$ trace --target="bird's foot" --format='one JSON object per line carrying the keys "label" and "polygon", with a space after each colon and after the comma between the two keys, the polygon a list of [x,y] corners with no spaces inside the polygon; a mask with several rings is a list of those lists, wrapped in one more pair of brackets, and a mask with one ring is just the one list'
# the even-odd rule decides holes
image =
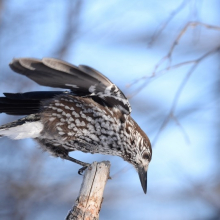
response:
{"label": "bird's foot", "polygon": [[84,171],[88,168],[88,166],[84,166],[78,170],[78,174],[81,175],[82,175]]}

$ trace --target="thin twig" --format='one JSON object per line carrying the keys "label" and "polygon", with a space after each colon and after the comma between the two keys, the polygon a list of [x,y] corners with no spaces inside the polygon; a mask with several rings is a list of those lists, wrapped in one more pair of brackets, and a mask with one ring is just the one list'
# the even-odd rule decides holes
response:
{"label": "thin twig", "polygon": [[[173,42],[168,53],[157,62],[150,76],[144,76],[136,80],[132,83],[126,86],[129,87],[130,87],[136,84],[142,80],[151,79],[156,76],[157,76],[157,74],[162,72],[165,71],[185,65],[196,62],[196,60],[188,61],[177,64],[172,66],[171,63],[172,59],[172,55],[175,48],[178,44],[183,35],[185,34],[189,27],[195,27],[200,25],[206,28],[215,30],[220,31],[220,26],[209,25],[209,24],[198,22],[188,22],[181,30],[176,37]],[[167,60],[169,60],[168,65],[167,67],[163,69],[158,71],[159,67]],[[136,94],[144,88],[144,87],[137,90],[139,91],[134,93]],[[130,95],[130,97],[133,97],[133,95]]]}
{"label": "thin twig", "polygon": [[181,124],[177,118],[177,117],[172,114],[172,117],[175,122],[182,132],[187,143],[190,144],[190,140],[189,136],[182,125]]}
{"label": "thin twig", "polygon": [[178,68],[185,65],[191,64],[196,62],[196,60],[189,60],[191,61],[187,61],[180,63],[176,64],[172,66],[167,67],[157,72],[158,73],[154,76],[149,76],[151,77],[144,76],[138,79],[132,83],[127,85],[127,88],[129,88],[140,81],[145,79],[145,82],[135,90],[132,94],[126,96],[130,99],[138,93],[150,83],[151,83],[156,79],[159,77],[160,77],[166,72],[172,69]]}
{"label": "thin twig", "polygon": [[175,40],[174,41],[171,47],[169,52],[168,53],[164,58],[164,59],[167,58],[171,58],[173,52],[176,46],[179,42],[182,37],[185,33],[189,27],[195,27],[201,25],[199,26],[203,26],[209,29],[217,30],[220,31],[220,27],[218,26],[211,25],[199,22],[188,22],[184,27],[179,33]]}
{"label": "thin twig", "polygon": [[151,46],[161,34],[163,31],[167,26],[170,22],[175,16],[177,14],[182,10],[183,10],[186,5],[191,1],[188,0],[183,0],[179,6],[173,11],[172,11],[170,15],[165,22],[160,25],[160,26],[155,32],[152,37],[150,43],[149,41],[149,46]]}
{"label": "thin twig", "polygon": [[204,59],[208,57],[208,56],[217,52],[220,50],[220,46],[218,46],[218,47],[206,53],[202,56],[196,60],[196,61],[190,69],[183,80],[178,89],[173,100],[170,110],[167,116],[163,122],[161,126],[152,143],[154,146],[160,134],[163,129],[167,124],[174,114],[178,101],[183,89],[188,81],[190,77],[194,71],[201,62]]}
{"label": "thin twig", "polygon": [[74,43],[76,34],[77,34],[79,26],[79,18],[81,10],[82,3],[83,2],[79,0],[75,1],[69,0],[69,2],[67,4],[66,23],[66,29],[62,37],[61,43],[60,43],[58,48],[55,52],[56,56],[60,58],[63,58],[67,54],[70,47]]}

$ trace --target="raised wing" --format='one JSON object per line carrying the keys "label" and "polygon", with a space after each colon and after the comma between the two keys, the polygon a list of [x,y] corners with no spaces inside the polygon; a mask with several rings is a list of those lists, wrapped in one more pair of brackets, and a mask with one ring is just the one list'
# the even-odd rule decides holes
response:
{"label": "raised wing", "polygon": [[70,89],[75,95],[80,96],[91,96],[95,100],[101,100],[101,102],[108,106],[117,108],[121,111],[126,114],[130,114],[131,108],[129,102],[125,96],[119,88],[115,85],[106,77],[99,72],[92,68],[84,65],[76,66],[66,62],[57,59],[51,58],[44,58],[41,60],[29,58],[21,58],[19,59],[15,59],[9,64],[12,70],[18,73],[26,76],[41,85],[46,86],[66,89]]}

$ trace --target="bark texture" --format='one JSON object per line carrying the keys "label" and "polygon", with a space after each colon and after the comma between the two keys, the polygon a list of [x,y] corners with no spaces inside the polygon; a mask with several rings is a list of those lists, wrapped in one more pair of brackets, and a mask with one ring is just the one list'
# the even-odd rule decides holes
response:
{"label": "bark texture", "polygon": [[102,161],[104,162],[96,163],[98,162],[93,162],[90,167],[87,168],[84,176],[83,183],[82,183],[80,191],[79,196],[76,201],[74,206],[66,218],[66,220],[98,220],[99,218],[99,213],[101,209],[101,205],[103,200],[103,194],[106,183],[109,177],[110,169],[110,162],[108,161]]}

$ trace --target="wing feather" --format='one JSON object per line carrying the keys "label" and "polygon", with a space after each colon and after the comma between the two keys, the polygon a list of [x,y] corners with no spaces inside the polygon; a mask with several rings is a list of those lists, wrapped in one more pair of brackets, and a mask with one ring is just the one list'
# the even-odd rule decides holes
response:
{"label": "wing feather", "polygon": [[58,88],[69,89],[77,96],[96,96],[102,99],[108,106],[117,108],[121,111],[126,114],[130,114],[131,108],[129,102],[121,90],[115,85],[106,77],[102,74],[96,70],[90,67],[83,65],[75,66],[67,62],[52,58],[43,58],[42,60],[29,58],[22,58],[18,59],[15,59],[9,64],[12,70],[18,73],[26,76],[40,85]]}

